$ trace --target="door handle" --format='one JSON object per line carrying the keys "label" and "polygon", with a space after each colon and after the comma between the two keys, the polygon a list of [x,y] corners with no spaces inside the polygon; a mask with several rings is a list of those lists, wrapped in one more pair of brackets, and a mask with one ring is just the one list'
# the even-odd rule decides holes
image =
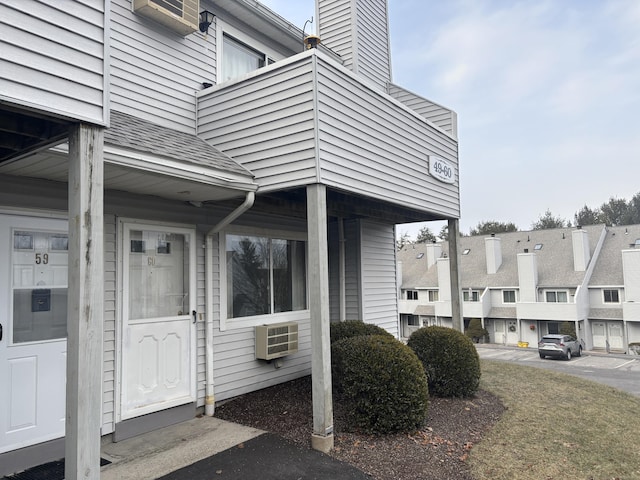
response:
{"label": "door handle", "polygon": [[195,324],[197,320],[197,314],[196,310],[193,310],[192,313],[193,319],[193,323]]}
{"label": "door handle", "polygon": [[3,328],[1,323],[0,325],[0,341],[2,340],[3,336]]}

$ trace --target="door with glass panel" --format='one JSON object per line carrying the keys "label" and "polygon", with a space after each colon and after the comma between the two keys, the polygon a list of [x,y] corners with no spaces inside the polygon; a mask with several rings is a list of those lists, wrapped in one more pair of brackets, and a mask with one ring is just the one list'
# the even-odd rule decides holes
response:
{"label": "door with glass panel", "polygon": [[188,229],[129,223],[123,223],[121,256],[122,260],[122,354],[120,419],[122,420],[196,401],[196,351],[195,347],[196,327],[196,288],[195,231]]}
{"label": "door with glass panel", "polygon": [[7,215],[0,216],[0,453],[58,438],[64,436],[65,422],[66,338],[67,304],[68,225],[67,220],[45,219]]}

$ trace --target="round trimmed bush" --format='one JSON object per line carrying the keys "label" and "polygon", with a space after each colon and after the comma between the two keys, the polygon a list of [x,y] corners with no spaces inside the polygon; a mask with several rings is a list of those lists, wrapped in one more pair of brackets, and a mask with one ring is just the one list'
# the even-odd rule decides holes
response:
{"label": "round trimmed bush", "polygon": [[332,322],[330,325],[330,342],[333,343],[344,338],[348,338],[356,336],[369,335],[385,335],[394,338],[396,338],[384,329],[376,325],[368,324],[358,320],[350,320],[342,322]]}
{"label": "round trimmed bush", "polygon": [[363,335],[341,339],[332,344],[332,375],[335,392],[345,410],[349,429],[370,433],[410,432],[422,426],[426,418],[429,398],[427,383],[422,364],[413,351],[401,342],[389,335]]}
{"label": "round trimmed bush", "polygon": [[471,340],[462,333],[451,328],[434,326],[420,328],[411,334],[407,344],[416,354],[422,363],[428,380],[429,392],[433,395],[444,397],[471,397],[477,392],[481,373],[479,356]]}

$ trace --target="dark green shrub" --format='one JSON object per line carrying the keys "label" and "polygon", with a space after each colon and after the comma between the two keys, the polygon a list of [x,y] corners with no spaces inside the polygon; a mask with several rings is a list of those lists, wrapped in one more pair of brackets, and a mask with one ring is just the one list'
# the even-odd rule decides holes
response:
{"label": "dark green shrub", "polygon": [[480,340],[484,340],[488,338],[488,332],[483,326],[482,328],[481,319],[474,318],[469,321],[469,324],[464,334],[471,339],[474,343],[478,343]]}
{"label": "dark green shrub", "polygon": [[341,404],[346,411],[347,428],[370,433],[409,432],[421,427],[426,419],[429,394],[423,367],[414,352],[401,342],[388,335],[364,335],[341,339],[332,344],[332,374],[334,391]]}
{"label": "dark green shrub", "polygon": [[566,321],[560,324],[559,331],[560,334],[573,336],[574,338],[578,338],[576,332],[575,323]]}
{"label": "dark green shrub", "polygon": [[385,335],[394,338],[389,332],[378,326],[372,324],[368,324],[358,320],[350,320],[342,322],[332,322],[330,325],[330,342],[333,343],[344,338],[365,335]]}
{"label": "dark green shrub", "polygon": [[424,367],[428,382],[430,394],[442,397],[469,397],[475,394],[479,386],[479,380],[481,375],[479,357],[472,341],[461,332],[451,328],[432,326],[416,330],[409,338],[407,344],[417,355]]}

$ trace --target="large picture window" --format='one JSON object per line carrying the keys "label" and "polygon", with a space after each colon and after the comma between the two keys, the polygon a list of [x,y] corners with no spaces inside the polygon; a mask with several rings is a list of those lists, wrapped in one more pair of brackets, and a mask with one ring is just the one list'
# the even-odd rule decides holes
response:
{"label": "large picture window", "polygon": [[306,280],[306,245],[304,241],[256,235],[227,234],[225,238],[226,248],[226,279],[227,301],[227,318],[237,318],[303,310],[307,309]]}

